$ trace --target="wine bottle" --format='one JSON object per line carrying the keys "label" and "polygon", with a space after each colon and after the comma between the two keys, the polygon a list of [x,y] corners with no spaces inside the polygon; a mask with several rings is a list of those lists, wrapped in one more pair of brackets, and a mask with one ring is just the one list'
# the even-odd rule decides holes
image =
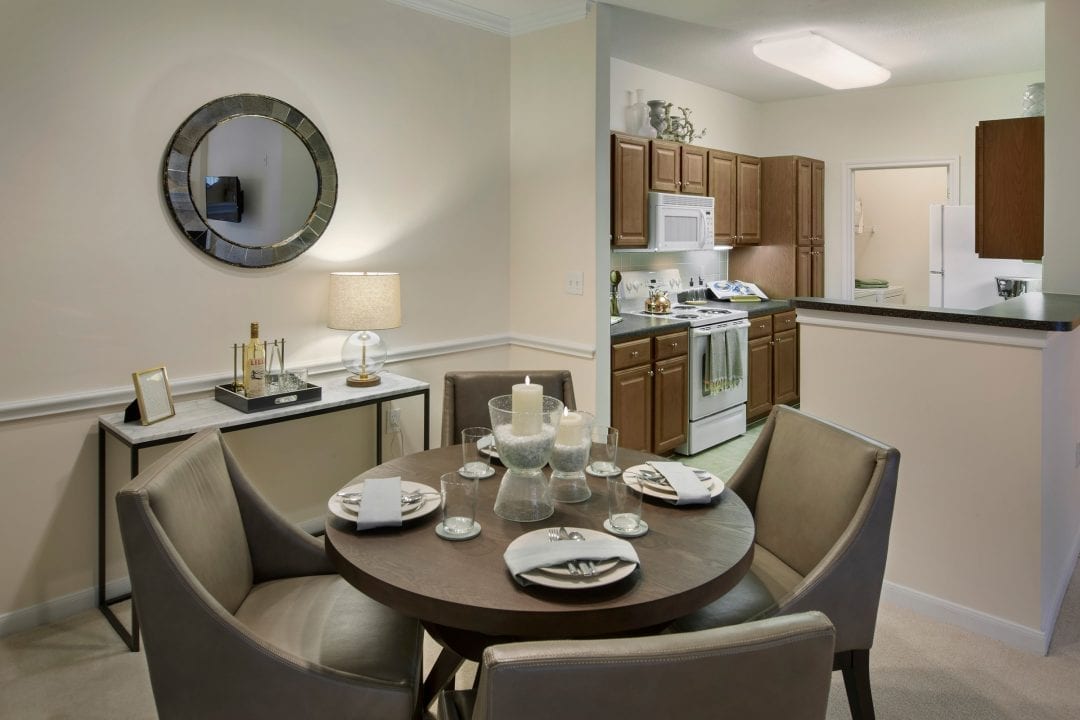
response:
{"label": "wine bottle", "polygon": [[244,348],[244,392],[247,397],[258,397],[265,394],[265,347],[259,339],[259,325],[256,321],[250,325],[251,338]]}

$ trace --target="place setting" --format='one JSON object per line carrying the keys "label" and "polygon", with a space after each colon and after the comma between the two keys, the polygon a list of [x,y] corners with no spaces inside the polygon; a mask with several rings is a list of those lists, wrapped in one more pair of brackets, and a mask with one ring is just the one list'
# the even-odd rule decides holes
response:
{"label": "place setting", "polygon": [[503,557],[508,570],[515,581],[524,586],[536,585],[556,589],[584,589],[612,585],[632,575],[639,565],[638,554],[629,542],[595,530],[571,527],[547,527],[528,532],[518,537],[508,545]]}
{"label": "place setting", "polygon": [[347,522],[354,523],[357,530],[367,530],[383,527],[399,527],[406,523],[428,516],[440,507],[442,494],[436,489],[421,483],[403,480],[399,477],[385,478],[369,478],[352,482],[329,498],[328,507],[331,514]]}
{"label": "place setting", "polygon": [[724,481],[715,475],[703,469],[692,468],[675,461],[654,461],[629,467],[623,472],[627,483],[639,487],[641,494],[676,505],[708,504],[721,495],[725,488]]}

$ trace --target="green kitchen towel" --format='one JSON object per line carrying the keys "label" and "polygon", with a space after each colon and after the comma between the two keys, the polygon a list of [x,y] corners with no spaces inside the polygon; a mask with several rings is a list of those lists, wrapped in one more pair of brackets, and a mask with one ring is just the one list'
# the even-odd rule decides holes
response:
{"label": "green kitchen towel", "polygon": [[855,287],[860,289],[881,288],[887,288],[889,284],[887,280],[874,278],[867,278],[865,279],[855,278]]}
{"label": "green kitchen towel", "polygon": [[740,384],[743,375],[742,360],[739,348],[739,330],[732,329],[725,331],[715,331],[710,334],[707,350],[703,387],[703,395],[710,396],[736,387]]}

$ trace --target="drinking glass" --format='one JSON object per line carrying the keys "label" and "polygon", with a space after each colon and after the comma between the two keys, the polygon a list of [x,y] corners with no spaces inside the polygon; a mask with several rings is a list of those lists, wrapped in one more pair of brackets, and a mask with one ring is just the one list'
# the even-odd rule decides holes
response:
{"label": "drinking glass", "polygon": [[642,505],[642,494],[638,486],[629,484],[620,476],[612,476],[607,478],[608,500],[608,522],[611,530],[617,534],[637,534],[647,527],[641,517]]}
{"label": "drinking glass", "polygon": [[591,432],[590,462],[586,470],[589,474],[600,477],[607,477],[620,474],[622,470],[616,466],[619,433],[617,428],[601,425],[594,425]]}
{"label": "drinking glass", "polygon": [[492,473],[487,454],[481,452],[479,444],[481,440],[492,437],[492,430],[487,427],[471,427],[461,430],[461,437],[463,456],[463,466],[458,472],[467,477],[483,478],[488,477]]}
{"label": "drinking glass", "polygon": [[441,530],[450,536],[464,536],[473,533],[475,528],[475,517],[478,493],[478,481],[476,477],[466,477],[456,472],[442,474],[440,484],[442,499],[442,517]]}

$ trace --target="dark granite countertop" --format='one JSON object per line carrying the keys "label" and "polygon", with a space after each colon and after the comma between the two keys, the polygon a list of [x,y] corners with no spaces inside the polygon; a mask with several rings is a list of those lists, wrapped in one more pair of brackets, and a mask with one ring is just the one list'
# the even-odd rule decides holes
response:
{"label": "dark granite countertop", "polygon": [[662,317],[651,317],[638,315],[622,314],[622,321],[610,326],[611,341],[623,341],[656,335],[664,332],[681,330],[689,327],[689,322]]}
{"label": "dark granite countertop", "polygon": [[917,307],[886,304],[859,304],[839,299],[801,297],[791,299],[796,309],[821,310],[875,316],[962,323],[976,325],[1046,331],[1070,331],[1080,327],[1080,295],[1072,295],[1049,293],[1027,293],[997,304],[976,310]]}
{"label": "dark granite countertop", "polygon": [[746,310],[751,318],[783,312],[793,309],[792,301],[789,299],[772,299],[754,303],[730,303],[739,309]]}

